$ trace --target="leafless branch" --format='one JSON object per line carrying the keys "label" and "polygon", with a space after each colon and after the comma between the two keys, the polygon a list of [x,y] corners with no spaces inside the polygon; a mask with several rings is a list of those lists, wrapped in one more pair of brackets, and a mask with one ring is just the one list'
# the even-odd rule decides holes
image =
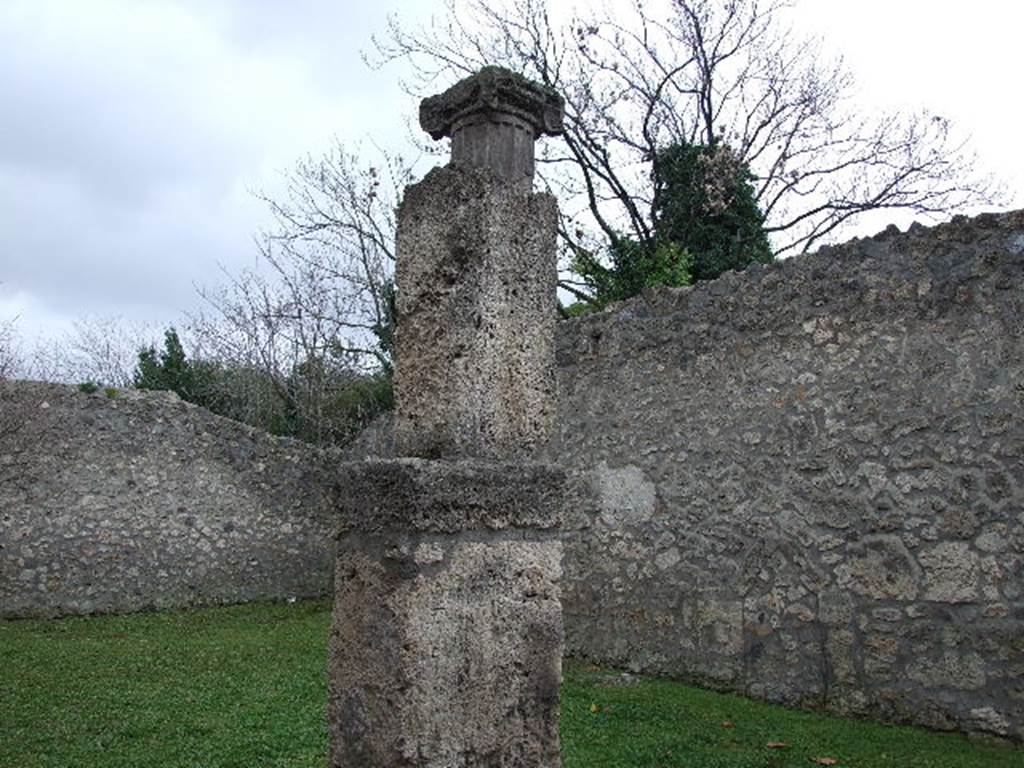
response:
{"label": "leafless branch", "polygon": [[655,235],[656,192],[653,181],[658,151],[676,143],[707,144],[724,140],[754,173],[756,193],[777,253],[807,250],[867,211],[897,209],[926,213],[952,211],[1001,199],[998,187],[976,171],[976,161],[942,119],[926,113],[868,115],[848,102],[853,82],[840,59],[824,56],[817,41],[801,39],[784,24],[790,4],[784,0],[638,0],[629,8],[588,5],[585,12],[561,21],[544,0],[448,0],[445,12],[426,26],[410,27],[393,18],[386,37],[375,39],[374,66],[402,59],[414,65],[408,91],[425,96],[489,63],[506,66],[557,89],[566,98],[566,136],[543,145],[538,168],[542,183],[556,192],[579,225],[609,240],[623,232],[644,243]]}

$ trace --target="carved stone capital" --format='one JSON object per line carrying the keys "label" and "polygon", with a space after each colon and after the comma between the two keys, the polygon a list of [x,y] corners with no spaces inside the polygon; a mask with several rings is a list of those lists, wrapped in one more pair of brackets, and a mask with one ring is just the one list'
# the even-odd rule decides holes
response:
{"label": "carved stone capital", "polygon": [[497,122],[503,116],[512,116],[528,124],[533,130],[535,138],[543,134],[558,135],[563,132],[564,101],[558,93],[515,72],[496,66],[487,66],[475,74],[460,81],[442,94],[424,99],[420,106],[420,125],[436,140],[453,135],[461,123],[468,120],[479,122],[479,117],[493,117]]}
{"label": "carved stone capital", "polygon": [[451,136],[451,167],[465,169],[485,169],[504,183],[523,193],[529,193],[532,188],[535,165],[535,142],[542,134],[555,135],[563,132],[564,100],[556,92],[507,69],[490,66],[461,81],[442,94],[422,100],[420,108],[420,124],[435,140]]}

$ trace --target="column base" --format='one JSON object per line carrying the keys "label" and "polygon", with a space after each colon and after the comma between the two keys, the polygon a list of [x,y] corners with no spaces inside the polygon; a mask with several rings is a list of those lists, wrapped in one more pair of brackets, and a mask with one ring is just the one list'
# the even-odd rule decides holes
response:
{"label": "column base", "polygon": [[330,648],[330,695],[331,765],[336,768],[413,766],[425,768],[553,768],[560,765],[558,731],[563,635],[560,598],[561,546],[557,529],[561,518],[564,478],[560,471],[538,464],[404,460],[351,463],[342,468],[340,509],[344,523],[338,539],[334,617]]}

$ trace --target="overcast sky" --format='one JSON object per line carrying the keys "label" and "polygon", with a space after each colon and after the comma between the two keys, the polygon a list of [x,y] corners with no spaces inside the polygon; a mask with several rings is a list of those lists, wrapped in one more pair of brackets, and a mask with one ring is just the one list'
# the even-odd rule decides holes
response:
{"label": "overcast sky", "polygon": [[[370,71],[359,56],[393,11],[407,19],[428,16],[433,3],[403,0],[0,0],[0,320],[17,315],[22,336],[61,332],[75,317],[105,315],[166,325],[199,303],[194,286],[219,281],[218,264],[235,270],[254,263],[253,233],[268,222],[265,207],[251,196],[252,189],[274,189],[281,172],[303,154],[320,152],[335,135],[350,141],[371,135],[384,143],[400,140],[416,105],[399,91],[397,70]],[[866,108],[927,106],[972,135],[983,166],[1007,180],[1017,206],[1024,206],[1024,158],[1019,139],[1024,113],[1018,94],[1023,2],[976,0],[968,5],[940,0],[802,0],[795,19],[805,31],[823,36],[827,51],[842,53],[860,85],[858,101]]]}

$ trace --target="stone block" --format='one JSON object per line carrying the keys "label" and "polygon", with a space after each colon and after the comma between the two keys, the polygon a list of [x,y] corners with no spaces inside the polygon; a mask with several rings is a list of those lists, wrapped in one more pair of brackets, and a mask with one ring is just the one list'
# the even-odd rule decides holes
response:
{"label": "stone block", "polygon": [[925,599],[939,602],[958,603],[973,602],[978,599],[979,576],[979,558],[970,548],[968,544],[961,542],[943,542],[932,547],[920,554],[918,558],[925,575]]}
{"label": "stone block", "polygon": [[872,599],[912,600],[917,596],[921,570],[898,537],[891,535],[870,535],[851,547],[851,557],[836,569],[838,587]]}
{"label": "stone block", "polygon": [[521,193],[486,171],[447,167],[433,170],[422,182],[408,188],[399,215],[396,275],[398,311],[395,436],[397,453],[402,456],[507,458],[528,456],[547,443],[553,433],[556,406],[554,332],[556,317],[556,238],[557,207],[553,196]]}
{"label": "stone block", "polygon": [[436,462],[409,459],[342,465],[335,608],[330,646],[328,715],[332,738],[331,765],[335,768],[384,768],[554,767],[559,765],[558,717],[563,635],[559,588],[562,548],[557,532],[561,514],[563,474],[542,465]]}
{"label": "stone block", "polygon": [[931,688],[949,688],[971,690],[982,688],[986,684],[985,662],[977,653],[956,654],[950,651],[937,658],[919,658],[908,666],[907,675],[909,679]]}

